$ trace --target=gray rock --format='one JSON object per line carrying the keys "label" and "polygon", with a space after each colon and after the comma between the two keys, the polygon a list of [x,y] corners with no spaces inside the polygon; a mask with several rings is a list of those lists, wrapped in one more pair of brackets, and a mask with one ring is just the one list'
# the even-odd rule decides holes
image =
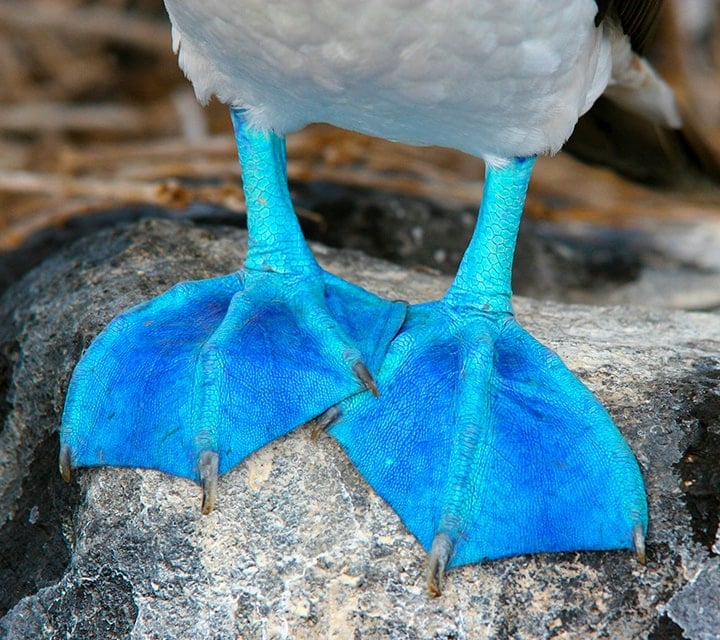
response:
{"label": "gray rock", "polygon": [[704,563],[691,578],[689,585],[674,595],[666,608],[671,618],[680,623],[688,637],[700,640],[712,640],[720,635],[720,564],[717,557]]}
{"label": "gray rock", "polygon": [[[176,281],[226,273],[241,264],[245,237],[241,231],[161,221],[145,221],[89,237],[48,261],[7,292],[0,306],[0,402],[6,415],[0,434],[0,595],[6,613],[0,620],[0,637],[7,638],[483,638],[603,638],[685,637],[695,640],[719,637],[720,583],[716,544],[718,507],[717,458],[720,451],[720,316],[629,307],[576,307],[517,299],[516,314],[529,330],[560,353],[571,368],[600,396],[636,452],[647,481],[651,516],[648,565],[640,566],[629,552],[547,554],[521,557],[452,570],[442,599],[429,599],[423,588],[424,552],[388,507],[368,488],[330,436],[311,441],[304,427],[255,454],[221,479],[216,510],[206,518],[199,515],[199,489],[190,482],[151,471],[110,469],[80,470],[67,488],[56,473],[57,425],[71,368],[93,335],[118,311],[166,289]],[[328,268],[385,296],[418,301],[440,296],[449,279],[405,270],[356,254],[315,247],[321,261]]]}
{"label": "gray rock", "polygon": [[[720,221],[697,211],[688,211],[682,220],[661,216],[642,218],[629,214],[626,225],[605,225],[580,221],[524,218],[520,228],[513,277],[515,292],[534,298],[570,303],[611,305],[628,304],[701,311],[720,310]],[[356,249],[410,268],[431,268],[450,275],[455,273],[473,231],[477,208],[450,201],[326,183],[294,183],[293,199],[301,208],[321,214],[318,222],[306,218],[304,227],[309,237],[332,246]],[[546,205],[552,210],[552,197]]]}

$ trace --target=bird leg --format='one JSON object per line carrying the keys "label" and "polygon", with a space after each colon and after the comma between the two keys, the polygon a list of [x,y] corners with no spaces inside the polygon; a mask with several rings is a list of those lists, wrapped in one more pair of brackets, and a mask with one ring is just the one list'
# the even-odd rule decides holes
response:
{"label": "bird leg", "polygon": [[647,506],[642,478],[635,458],[616,426],[592,393],[567,369],[558,356],[529,335],[515,320],[511,304],[511,274],[514,249],[533,159],[527,158],[488,164],[483,200],[475,232],[452,285],[442,300],[410,307],[405,325],[392,343],[377,379],[380,396],[374,403],[359,395],[342,404],[342,415],[328,431],[338,439],[365,479],[393,508],[428,552],[428,591],[438,596],[447,567],[525,553],[595,549],[635,548],[642,555],[647,524]]}
{"label": "bird leg", "polygon": [[69,386],[62,420],[60,467],[64,478],[69,479],[71,467],[106,465],[152,468],[191,479],[203,487],[202,511],[207,514],[215,501],[217,478],[264,444],[321,415],[349,396],[368,390],[377,395],[374,379],[389,344],[404,320],[406,304],[386,301],[320,269],[305,241],[291,203],[286,178],[284,140],[272,132],[249,128],[240,110],[232,111],[247,203],[248,251],[243,270],[213,279],[181,283],[158,297],[122,313],[101,332],[78,363]]}

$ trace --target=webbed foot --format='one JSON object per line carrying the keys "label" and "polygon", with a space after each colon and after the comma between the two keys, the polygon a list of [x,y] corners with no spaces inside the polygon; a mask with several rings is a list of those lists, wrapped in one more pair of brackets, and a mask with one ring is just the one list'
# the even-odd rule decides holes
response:
{"label": "webbed foot", "polygon": [[533,163],[532,159],[518,159],[488,166],[484,197],[475,233],[452,286],[441,301],[410,307],[405,325],[391,345],[378,377],[379,400],[356,396],[342,405],[342,415],[330,429],[367,481],[389,503],[428,552],[428,592],[439,595],[446,568],[511,555],[548,551],[635,548],[640,559],[644,559],[647,507],[642,477],[634,456],[604,408],[553,352],[544,347],[517,324],[512,313],[510,281],[512,259],[524,198]]}
{"label": "webbed foot", "polygon": [[301,235],[287,190],[283,141],[272,133],[252,130],[245,125],[241,112],[233,111],[248,208],[249,248],[244,270],[209,280],[181,283],[162,295],[121,314],[96,338],[77,366],[68,390],[61,428],[61,473],[68,480],[72,466],[112,465],[151,468],[192,479],[203,486],[202,511],[207,514],[215,500],[218,474],[225,473],[256,449],[321,414],[344,399],[366,390],[377,395],[374,379],[386,350],[404,320],[405,304],[386,301],[320,269]]}
{"label": "webbed foot", "polygon": [[643,482],[635,458],[611,419],[590,391],[567,369],[558,356],[535,340],[509,315],[469,314],[442,301],[410,308],[408,320],[391,347],[379,377],[380,399],[352,398],[342,406],[343,415],[329,432],[339,440],[366,481],[387,501],[429,553],[428,590],[439,595],[445,568],[490,559],[533,552],[628,548],[641,550],[647,519]]}
{"label": "webbed foot", "polygon": [[63,475],[72,466],[114,465],[153,468],[201,482],[200,458],[207,452],[219,453],[218,473],[225,473],[251,452],[309,420],[345,398],[375,385],[367,370],[377,371],[389,342],[395,334],[404,314],[403,305],[386,302],[321,270],[300,281],[274,274],[242,272],[210,280],[181,283],[166,293],[115,318],[92,344],[76,367],[67,396],[60,439],[66,448]]}

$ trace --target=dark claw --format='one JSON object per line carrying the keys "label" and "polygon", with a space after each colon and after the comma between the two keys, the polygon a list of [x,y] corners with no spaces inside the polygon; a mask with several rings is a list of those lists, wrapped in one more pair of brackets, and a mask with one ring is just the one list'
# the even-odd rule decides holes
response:
{"label": "dark claw", "polygon": [[633,535],[633,542],[636,556],[639,562],[644,565],[646,564],[646,557],[645,534],[642,525],[638,523],[634,526]]}
{"label": "dark claw", "polygon": [[379,397],[380,394],[373,377],[363,362],[358,360],[353,366],[352,369],[356,376],[362,383],[375,397]]}
{"label": "dark claw", "polygon": [[217,488],[219,457],[217,452],[207,450],[200,453],[198,460],[198,465],[200,473],[202,491],[201,514],[206,515],[212,511],[215,503]]}
{"label": "dark claw", "polygon": [[442,585],[444,578],[446,568],[452,554],[453,548],[453,544],[448,535],[444,533],[440,533],[435,536],[429,556],[427,574],[427,586],[428,594],[433,597],[439,597],[442,593]]}
{"label": "dark claw", "polygon": [[310,436],[312,440],[316,440],[320,434],[326,430],[336,421],[340,418],[342,413],[338,405],[334,405],[318,416],[312,419],[308,424],[313,426]]}
{"label": "dark claw", "polygon": [[71,479],[71,461],[70,450],[68,445],[62,445],[60,452],[59,459],[59,469],[62,477],[65,482],[69,483]]}

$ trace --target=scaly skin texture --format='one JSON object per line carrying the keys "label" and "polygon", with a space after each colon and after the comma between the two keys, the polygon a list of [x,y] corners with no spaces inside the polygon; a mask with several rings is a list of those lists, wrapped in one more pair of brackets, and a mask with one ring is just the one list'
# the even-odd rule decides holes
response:
{"label": "scaly skin texture", "polygon": [[97,337],[76,367],[68,390],[61,427],[61,470],[67,479],[72,466],[116,465],[159,469],[204,484],[204,511],[211,509],[217,473],[225,473],[256,449],[315,417],[349,396],[373,388],[372,373],[378,370],[388,346],[404,320],[405,304],[385,301],[320,269],[302,237],[289,197],[285,175],[284,140],[270,133],[248,129],[239,111],[233,115],[244,174],[249,224],[249,252],[244,270],[214,279],[179,284],[168,292],[121,314]]}
{"label": "scaly skin texture", "polygon": [[[203,486],[202,512],[209,512],[216,498],[217,478],[258,448],[313,418],[332,431],[366,479],[393,507],[430,554],[428,582],[429,592],[439,595],[446,567],[520,553],[589,549],[633,548],[643,556],[647,509],[642,479],[635,459],[605,410],[554,354],[537,342],[514,321],[511,303],[511,267],[523,203],[534,159],[519,159],[488,166],[484,198],[473,238],[452,285],[443,300],[412,307],[386,302],[321,270],[304,242],[287,193],[282,138],[247,127],[240,112],[233,113],[248,205],[250,246],[245,268],[229,276],[178,285],[167,293],[120,315],[98,336],[76,368],[68,392],[61,430],[61,470],[68,479],[71,466],[115,465],[154,468],[194,480]],[[361,391],[376,388],[368,367],[377,377],[381,398]]]}
{"label": "scaly skin texture", "polygon": [[280,274],[294,274],[300,276],[316,273],[319,268],[302,234],[287,187],[285,142],[273,133],[256,130],[246,125],[243,111],[234,109],[231,113],[245,188],[248,219],[249,243],[245,269],[264,272],[271,271]]}
{"label": "scaly skin texture", "polygon": [[391,505],[429,553],[428,591],[439,595],[446,567],[524,553],[594,549],[634,548],[642,559],[647,525],[647,506],[642,477],[634,456],[601,404],[558,358],[519,326],[512,315],[510,283],[512,257],[533,160],[519,159],[497,167],[489,166],[482,206],[475,233],[453,284],[442,300],[411,307],[402,330],[392,344],[378,377],[379,400],[358,396],[343,404],[343,417],[331,430],[370,485]]}

